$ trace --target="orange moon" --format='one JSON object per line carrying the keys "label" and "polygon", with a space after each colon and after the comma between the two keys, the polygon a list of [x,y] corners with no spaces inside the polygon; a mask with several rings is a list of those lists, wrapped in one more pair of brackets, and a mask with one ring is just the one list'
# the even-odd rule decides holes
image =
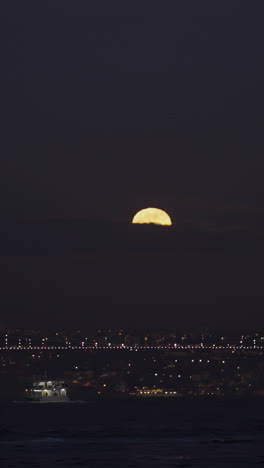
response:
{"label": "orange moon", "polygon": [[156,208],[146,208],[137,212],[133,218],[132,223],[133,224],[155,224],[159,225],[168,226],[172,225],[172,222],[170,216],[164,211],[160,209]]}

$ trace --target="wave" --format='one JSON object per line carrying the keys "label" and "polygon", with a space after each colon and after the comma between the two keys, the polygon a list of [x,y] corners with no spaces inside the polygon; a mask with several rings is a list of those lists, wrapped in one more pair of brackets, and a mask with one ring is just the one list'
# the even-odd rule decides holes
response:
{"label": "wave", "polygon": [[256,443],[256,440],[254,439],[216,439],[212,440],[212,443],[217,444],[247,444]]}

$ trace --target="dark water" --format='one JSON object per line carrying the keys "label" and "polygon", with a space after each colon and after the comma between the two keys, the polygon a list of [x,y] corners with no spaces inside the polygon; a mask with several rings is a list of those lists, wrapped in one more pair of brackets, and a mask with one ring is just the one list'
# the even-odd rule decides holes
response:
{"label": "dark water", "polygon": [[264,465],[264,399],[238,399],[234,400],[208,399],[186,400],[177,399],[167,400],[156,399],[146,400],[98,400],[85,403],[72,403],[64,405],[16,403],[0,404],[0,466],[4,468],[23,467],[130,467],[228,467],[251,467]]}

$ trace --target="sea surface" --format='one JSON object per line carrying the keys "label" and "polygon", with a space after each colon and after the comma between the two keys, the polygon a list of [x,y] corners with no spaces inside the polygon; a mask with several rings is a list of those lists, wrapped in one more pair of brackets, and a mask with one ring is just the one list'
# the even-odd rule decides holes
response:
{"label": "sea surface", "polygon": [[246,398],[228,399],[216,398],[178,399],[103,399],[98,398],[90,401],[65,404],[39,404],[4,402],[0,403],[0,466],[4,468],[23,467],[57,468],[62,467],[145,467],[202,467],[249,468],[264,465],[264,399],[258,398],[252,399]]}

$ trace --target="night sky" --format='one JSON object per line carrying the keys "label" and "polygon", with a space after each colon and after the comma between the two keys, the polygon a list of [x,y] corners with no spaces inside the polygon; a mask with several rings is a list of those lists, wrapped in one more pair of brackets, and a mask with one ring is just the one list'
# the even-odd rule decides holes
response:
{"label": "night sky", "polygon": [[[1,59],[1,137],[0,203],[3,232],[1,278],[3,289],[1,297],[2,323],[43,325],[63,322],[72,325],[156,326],[263,327],[264,294],[262,290],[264,225],[263,142],[264,72],[263,47],[263,1],[197,0],[147,2],[113,1],[8,1],[0,3]],[[170,231],[156,232],[161,228],[145,227],[140,231],[129,224],[136,211],[153,205],[169,212],[174,224]]]}

